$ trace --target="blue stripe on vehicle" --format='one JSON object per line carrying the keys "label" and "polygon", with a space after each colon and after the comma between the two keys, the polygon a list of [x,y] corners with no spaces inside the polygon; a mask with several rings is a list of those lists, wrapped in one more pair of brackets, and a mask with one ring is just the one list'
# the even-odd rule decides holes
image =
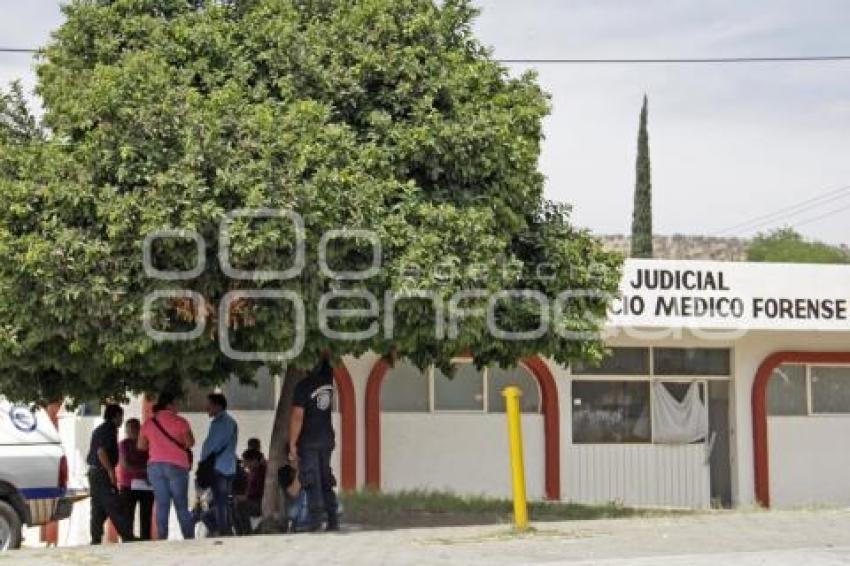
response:
{"label": "blue stripe on vehicle", "polygon": [[23,498],[28,500],[45,499],[50,499],[63,497],[65,494],[65,488],[55,487],[40,487],[36,488],[23,488],[19,489],[19,492]]}

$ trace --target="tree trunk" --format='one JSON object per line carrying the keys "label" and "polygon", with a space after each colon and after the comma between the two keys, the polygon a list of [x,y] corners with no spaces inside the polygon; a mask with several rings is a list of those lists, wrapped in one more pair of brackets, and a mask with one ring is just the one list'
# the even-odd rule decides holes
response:
{"label": "tree trunk", "polygon": [[290,410],[295,386],[306,374],[304,370],[287,366],[279,400],[277,404],[268,451],[267,468],[262,506],[263,521],[275,520],[279,519],[281,509],[280,492],[278,487],[277,474],[279,468],[286,463],[288,456],[287,445]]}

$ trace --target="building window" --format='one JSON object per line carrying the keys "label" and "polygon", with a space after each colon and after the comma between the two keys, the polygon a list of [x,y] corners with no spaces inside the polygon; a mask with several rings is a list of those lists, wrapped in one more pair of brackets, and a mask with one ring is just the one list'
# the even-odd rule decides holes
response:
{"label": "building window", "polygon": [[573,381],[572,386],[572,407],[573,443],[649,443],[652,437],[650,403],[650,381]]}
{"label": "building window", "polygon": [[215,387],[202,387],[192,382],[188,382],[184,388],[183,394],[177,403],[179,411],[186,413],[206,413],[207,409],[207,395],[215,391]]}
{"label": "building window", "polygon": [[653,348],[653,374],[661,376],[728,376],[731,372],[731,351],[726,348]]}
{"label": "building window", "polygon": [[[705,441],[708,422],[707,401],[708,379],[729,377],[731,373],[731,349],[725,348],[613,348],[600,367],[592,368],[579,363],[572,365],[572,375],[585,376],[572,382],[573,443],[664,443],[669,444],[699,442]],[[601,376],[595,380],[589,376]]]}
{"label": "building window", "polygon": [[650,375],[650,348],[638,347],[616,347],[609,350],[599,366],[576,362],[572,363],[572,374],[577,375]]}
{"label": "building window", "polygon": [[483,373],[470,363],[462,363],[455,366],[454,375],[450,378],[437,368],[433,369],[434,397],[434,411],[484,411],[484,380]]}
{"label": "building window", "polygon": [[488,394],[488,412],[503,413],[506,409],[505,399],[502,394],[503,390],[509,386],[517,386],[521,390],[520,405],[522,413],[540,413],[540,393],[538,384],[534,376],[524,367],[519,366],[509,370],[493,367],[487,368],[486,374]]}
{"label": "building window", "polygon": [[227,398],[229,410],[274,410],[276,406],[276,400],[274,379],[268,367],[264,366],[257,370],[254,377],[254,384],[248,383],[240,383],[238,379],[234,377],[220,387],[220,391]]}
{"label": "building window", "polygon": [[850,367],[810,366],[810,372],[812,413],[819,414],[850,414]]}
{"label": "building window", "polygon": [[434,367],[430,367],[423,372],[406,360],[400,360],[389,370],[381,386],[381,410],[387,412],[465,411],[499,413],[505,411],[505,402],[501,392],[507,387],[513,385],[521,388],[520,407],[523,413],[539,413],[541,409],[541,393],[535,378],[531,372],[521,365],[507,370],[492,366],[479,371],[470,361],[460,361],[454,364],[455,373],[450,377]]}
{"label": "building window", "polygon": [[95,398],[87,399],[77,402],[76,412],[77,416],[86,417],[98,417],[102,416],[102,405],[100,400]]}
{"label": "building window", "polygon": [[771,416],[803,416],[808,414],[807,399],[806,365],[783,364],[774,370],[767,387],[767,413]]}
{"label": "building window", "polygon": [[769,416],[850,415],[850,366],[805,365],[797,364],[784,364],[774,370],[767,385],[767,411]]}
{"label": "building window", "polygon": [[230,380],[219,386],[203,386],[190,382],[185,385],[183,394],[178,403],[179,410],[186,413],[199,412],[204,414],[207,410],[207,398],[210,393],[218,392],[223,394],[226,398],[228,403],[228,410],[244,411],[249,410],[275,410],[277,401],[275,386],[275,378],[267,367],[263,366],[258,369],[254,377],[254,383],[242,383],[233,375]]}
{"label": "building window", "polygon": [[429,396],[428,377],[414,365],[405,360],[398,360],[388,373],[381,386],[381,410],[391,412],[427,412],[429,408]]}

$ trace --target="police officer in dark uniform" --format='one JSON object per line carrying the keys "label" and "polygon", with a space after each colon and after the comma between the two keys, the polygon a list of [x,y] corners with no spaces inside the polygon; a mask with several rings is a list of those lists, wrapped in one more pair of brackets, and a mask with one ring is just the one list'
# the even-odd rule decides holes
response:
{"label": "police officer in dark uniform", "polygon": [[123,421],[123,410],[119,405],[111,404],[106,406],[104,414],[104,422],[95,429],[92,434],[90,448],[87,458],[91,502],[91,518],[90,529],[92,544],[101,544],[103,535],[103,526],[106,519],[110,519],[124,542],[136,540],[133,534],[131,524],[118,491],[115,469],[119,460],[118,431]]}
{"label": "police officer in dark uniform", "polygon": [[322,361],[295,387],[289,432],[289,460],[299,468],[301,481],[307,494],[311,521],[313,530],[318,529],[323,520],[327,520],[327,530],[334,531],[339,529],[337,497],[334,489],[336,482],[331,467],[331,455],[335,445],[334,431],[332,423],[333,387],[333,371],[327,356],[323,356]]}

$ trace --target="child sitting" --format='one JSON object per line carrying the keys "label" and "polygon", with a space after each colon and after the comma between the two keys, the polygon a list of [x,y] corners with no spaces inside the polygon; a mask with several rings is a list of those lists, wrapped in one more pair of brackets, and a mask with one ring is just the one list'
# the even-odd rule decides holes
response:
{"label": "child sitting", "polygon": [[312,525],[310,517],[307,494],[302,484],[296,466],[286,464],[279,469],[278,476],[279,485],[283,489],[284,505],[284,532],[303,532],[311,529]]}

